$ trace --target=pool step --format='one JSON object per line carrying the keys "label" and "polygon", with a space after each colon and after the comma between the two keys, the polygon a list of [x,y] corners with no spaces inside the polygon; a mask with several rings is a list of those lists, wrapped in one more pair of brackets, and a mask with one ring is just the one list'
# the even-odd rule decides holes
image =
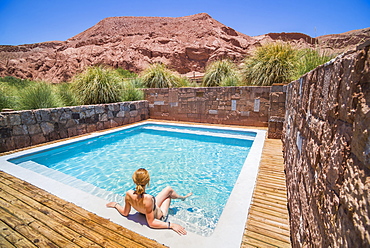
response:
{"label": "pool step", "polygon": [[177,128],[171,128],[156,126],[157,127],[151,126],[145,126],[141,128],[143,129],[157,131],[163,131],[181,133],[210,136],[217,137],[230,138],[246,140],[250,140],[254,141],[255,137],[251,135],[251,132],[247,132],[244,134],[237,134],[227,133],[217,132],[213,132],[213,130],[207,131],[200,130],[196,130]]}
{"label": "pool step", "polygon": [[87,182],[85,182],[79,179],[59,171],[54,170],[46,166],[37,163],[33,161],[26,161],[17,165],[27,169],[28,169],[45,176],[53,179],[62,183],[73,187],[79,189],[88,193],[110,201],[122,202],[124,198],[122,196],[118,195],[95,186]]}

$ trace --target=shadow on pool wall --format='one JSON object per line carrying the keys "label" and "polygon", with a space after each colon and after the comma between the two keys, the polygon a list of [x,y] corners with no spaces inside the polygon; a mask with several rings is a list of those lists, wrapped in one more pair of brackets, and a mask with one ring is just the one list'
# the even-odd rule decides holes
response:
{"label": "shadow on pool wall", "polygon": [[291,239],[293,247],[370,247],[370,138],[370,58],[369,53],[370,43],[369,41],[357,49],[342,55],[330,62],[315,69],[287,86],[287,101],[286,120],[284,126],[283,144],[288,197],[288,207],[290,214]]}

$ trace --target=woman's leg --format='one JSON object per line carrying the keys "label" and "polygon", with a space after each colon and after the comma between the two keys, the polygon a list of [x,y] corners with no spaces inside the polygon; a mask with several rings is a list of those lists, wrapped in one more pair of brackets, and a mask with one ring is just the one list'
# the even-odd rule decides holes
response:
{"label": "woman's leg", "polygon": [[192,195],[192,193],[187,194],[186,196],[182,196],[176,193],[171,187],[168,186],[162,190],[155,198],[156,198],[157,205],[162,211],[164,216],[166,216],[168,214],[168,210],[170,205],[171,199],[184,199]]}

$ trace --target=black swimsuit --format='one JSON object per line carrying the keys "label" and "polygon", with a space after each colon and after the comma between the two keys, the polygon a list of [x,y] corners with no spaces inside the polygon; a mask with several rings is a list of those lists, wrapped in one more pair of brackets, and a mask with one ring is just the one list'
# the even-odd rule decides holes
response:
{"label": "black swimsuit", "polygon": [[[153,201],[153,206],[154,218],[164,221],[165,220],[167,216],[164,216],[162,211],[159,207],[158,209],[156,203],[156,199],[153,195],[152,197]],[[145,192],[143,195],[146,194]],[[159,217],[160,216],[162,217]]]}

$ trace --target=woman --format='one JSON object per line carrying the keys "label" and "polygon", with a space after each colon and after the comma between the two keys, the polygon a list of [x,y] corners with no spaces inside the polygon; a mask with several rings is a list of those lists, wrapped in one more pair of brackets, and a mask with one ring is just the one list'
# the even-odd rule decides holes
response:
{"label": "woman", "polygon": [[185,196],[181,196],[176,193],[171,187],[167,187],[164,189],[155,197],[145,193],[145,187],[149,184],[150,178],[148,171],[142,168],[135,171],[132,177],[133,180],[136,185],[136,189],[127,191],[125,198],[125,206],[123,207],[115,202],[111,202],[106,205],[107,207],[116,208],[120,213],[126,217],[130,214],[131,206],[140,213],[145,214],[148,225],[152,228],[166,228],[171,229],[181,235],[186,235],[187,233],[184,227],[177,224],[163,221],[167,217],[171,199],[181,199],[183,200],[192,195],[192,193],[190,193]]}

